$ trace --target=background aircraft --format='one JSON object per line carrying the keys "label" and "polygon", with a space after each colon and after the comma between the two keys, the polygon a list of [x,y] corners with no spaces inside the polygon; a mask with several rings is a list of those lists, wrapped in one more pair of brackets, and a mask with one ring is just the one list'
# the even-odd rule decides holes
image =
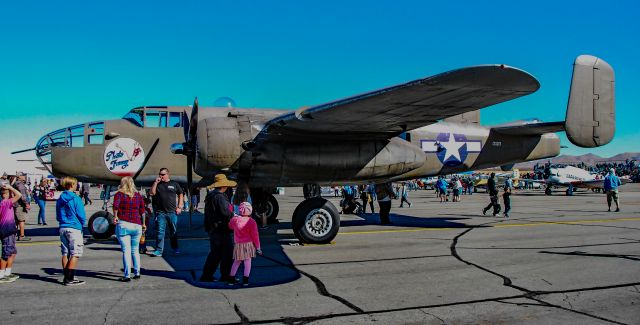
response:
{"label": "background aircraft", "polygon": [[[116,184],[123,175],[133,176],[138,185],[151,185],[160,167],[169,168],[175,180],[186,183],[188,188],[211,183],[215,174],[224,173],[250,186],[253,203],[274,219],[278,212],[277,200],[270,194],[276,186],[332,185],[398,181],[444,174],[451,174],[557,156],[561,146],[555,132],[566,131],[571,142],[581,147],[594,147],[606,144],[612,140],[615,128],[613,68],[597,57],[582,55],[575,60],[566,121],[530,123],[493,127],[480,126],[479,109],[533,93],[541,86],[534,77],[524,71],[504,65],[487,65],[464,68],[316,106],[286,112],[266,109],[198,108],[197,99],[192,107],[144,107],[133,109],[121,119],[91,122],[62,129],[45,135],[34,147],[37,157],[56,176],[73,175],[86,182]],[[293,213],[292,224],[295,235],[304,242],[327,243],[335,237],[339,228],[339,214],[334,205],[320,197],[310,197],[301,202]],[[98,233],[94,225],[111,217],[105,213],[91,217],[89,227],[94,234]]]}
{"label": "background aircraft", "polygon": [[[572,195],[575,188],[598,189],[604,189],[604,175],[595,174],[583,169],[571,166],[552,166],[545,172],[549,176],[543,180],[524,180],[527,182],[542,183],[546,184],[545,194],[550,195],[552,194],[551,187],[567,187],[566,195]],[[622,184],[628,183],[629,179],[621,179]]]}

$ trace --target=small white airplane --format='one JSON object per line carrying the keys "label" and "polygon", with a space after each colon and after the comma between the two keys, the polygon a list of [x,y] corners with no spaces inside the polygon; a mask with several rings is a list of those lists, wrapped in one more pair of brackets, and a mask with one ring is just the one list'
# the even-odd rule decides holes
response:
{"label": "small white airplane", "polygon": [[[549,175],[546,179],[538,181],[532,180],[528,180],[526,181],[539,182],[544,182],[547,186],[545,190],[545,195],[552,195],[551,187],[567,187],[566,195],[572,195],[575,188],[598,189],[604,189],[604,176],[596,173],[593,173],[583,169],[571,166],[565,166],[563,167],[553,167],[549,168]],[[629,180],[621,179],[622,184],[626,184]]]}

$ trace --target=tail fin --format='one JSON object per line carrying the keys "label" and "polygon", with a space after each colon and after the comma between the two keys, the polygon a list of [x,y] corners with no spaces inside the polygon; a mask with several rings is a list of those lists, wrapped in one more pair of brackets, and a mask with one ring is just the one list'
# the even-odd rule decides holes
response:
{"label": "tail fin", "polygon": [[612,141],[615,131],[615,106],[614,83],[614,72],[612,67],[602,59],[588,55],[580,55],[575,61],[567,110],[565,128],[568,139],[577,146],[590,148],[604,145]]}

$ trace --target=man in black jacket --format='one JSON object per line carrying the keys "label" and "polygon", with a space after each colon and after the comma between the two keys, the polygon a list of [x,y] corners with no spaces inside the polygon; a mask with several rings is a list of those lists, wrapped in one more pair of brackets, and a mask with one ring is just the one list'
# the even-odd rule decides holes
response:
{"label": "man in black jacket", "polygon": [[483,215],[485,215],[488,210],[493,207],[493,216],[495,217],[500,216],[499,211],[500,213],[501,208],[498,202],[498,191],[496,186],[495,177],[495,173],[492,172],[489,179],[487,183],[487,189],[490,196],[490,202],[488,206],[483,209]]}
{"label": "man in black jacket", "polygon": [[233,244],[230,230],[228,224],[233,215],[233,209],[225,193],[228,189],[237,186],[236,182],[228,180],[225,174],[217,174],[214,179],[214,183],[207,188],[212,189],[208,192],[205,199],[204,222],[204,229],[208,233],[210,241],[210,251],[203,267],[203,271],[200,280],[202,282],[211,282],[215,281],[214,274],[220,264],[221,281],[228,280],[232,264]]}

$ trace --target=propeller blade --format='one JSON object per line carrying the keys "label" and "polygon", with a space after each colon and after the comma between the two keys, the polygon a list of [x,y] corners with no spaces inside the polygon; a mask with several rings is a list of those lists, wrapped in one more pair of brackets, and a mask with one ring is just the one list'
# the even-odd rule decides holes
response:
{"label": "propeller blade", "polygon": [[32,147],[34,148],[25,149],[11,152],[11,154],[16,154],[25,152],[32,151],[36,149],[36,147]]}
{"label": "propeller blade", "polygon": [[133,177],[134,182],[135,182],[137,178],[141,173],[144,169],[149,160],[156,148],[158,143],[159,143],[159,138],[157,138],[152,145],[142,164],[140,168]]}
{"label": "propeller blade", "polygon": [[[193,180],[192,176],[193,170],[193,159],[191,154],[187,155],[187,199],[191,201],[191,192]],[[189,202],[189,229],[191,229],[192,216],[193,210],[192,202]]]}
{"label": "propeller blade", "polygon": [[192,110],[191,114],[189,132],[189,136],[187,142],[191,142],[192,146],[195,144],[195,139],[197,135],[198,112],[199,111],[198,98],[196,97],[194,101]]}
{"label": "propeller blade", "polygon": [[182,115],[182,123],[183,129],[184,141],[187,142],[188,140],[190,124],[190,119],[187,115],[186,109]]}

